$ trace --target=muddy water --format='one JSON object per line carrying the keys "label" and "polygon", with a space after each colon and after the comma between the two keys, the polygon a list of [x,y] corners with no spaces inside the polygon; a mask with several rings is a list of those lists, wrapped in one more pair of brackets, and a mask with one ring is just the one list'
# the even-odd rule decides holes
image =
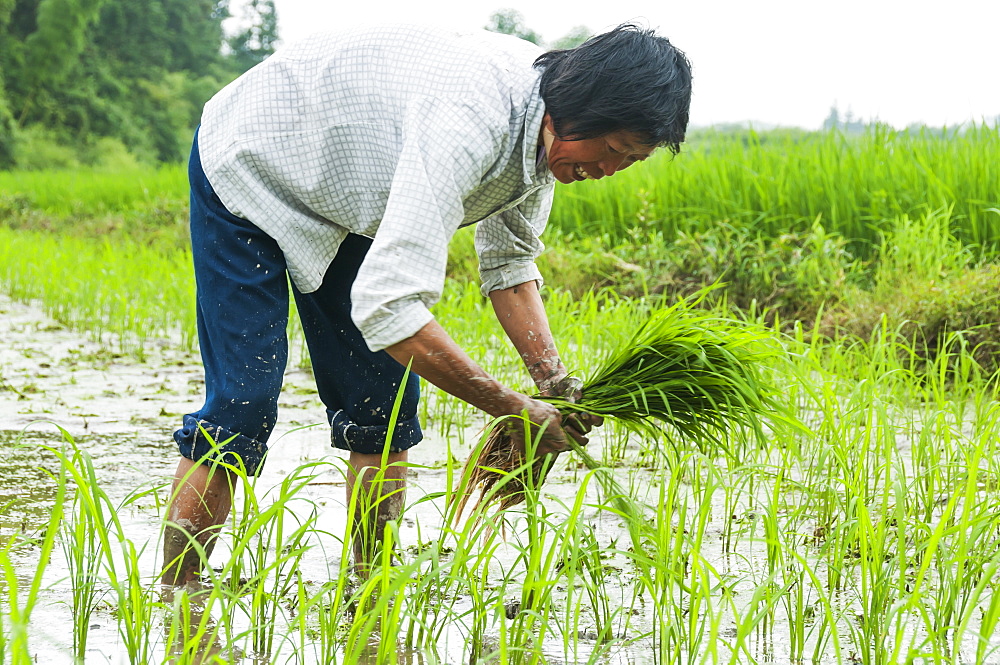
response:
{"label": "muddy water", "polygon": [[[38,535],[48,520],[54,489],[49,473],[58,466],[54,455],[42,446],[60,447],[64,431],[92,456],[101,485],[117,501],[139,488],[158,488],[156,492],[131,505],[120,515],[134,543],[149,543],[140,557],[152,580],[159,566],[160,515],[177,456],[170,434],[184,414],[200,406],[202,383],[199,359],[167,342],[151,346],[145,363],[117,355],[89,339],[64,329],[31,307],[0,299],[0,437],[0,544],[14,534]],[[321,424],[324,412],[314,390],[311,377],[293,361],[287,374],[278,430],[272,442],[268,464],[257,485],[261,492],[276,485],[299,466],[310,461],[325,461],[299,496],[318,509],[317,530],[337,535],[345,532],[343,456],[329,447],[327,428]],[[438,536],[443,507],[440,500],[419,502],[420,497],[443,490],[448,478],[441,462],[451,455],[464,460],[482,422],[477,422],[452,446],[430,426],[427,439],[411,452],[409,507],[400,527],[404,544],[427,542]],[[66,565],[57,551],[46,572],[44,592],[32,618],[31,644],[39,663],[70,663],[70,590]],[[629,623],[629,640],[593,660],[593,628],[584,618],[574,639],[553,633],[543,645],[549,664],[603,662],[625,665],[652,665],[652,640],[638,636],[649,630],[648,619],[640,615]],[[765,546],[760,543],[741,549],[738,556],[721,550],[721,526],[730,516],[723,505],[713,506],[712,523],[700,555],[729,576],[759,579],[766,566]],[[91,618],[87,663],[127,663],[109,604],[103,604]],[[443,632],[436,657],[397,650],[400,663],[467,663],[467,636],[456,625]],[[300,567],[304,579],[322,584],[340,564],[340,544],[333,538],[317,542]],[[788,662],[787,625],[753,633],[746,654],[759,662]],[[553,471],[545,488],[553,510],[573,500],[581,472],[564,464]],[[629,565],[621,558],[607,560],[611,610],[631,604]],[[608,512],[588,507],[585,514],[599,543],[624,548],[627,537]],[[19,579],[26,584],[38,564],[38,549],[25,546],[14,553]],[[625,485],[648,492],[647,501],[655,501],[657,489],[649,472],[630,468]],[[210,563],[220,567],[228,555],[224,538]],[[719,637],[735,638],[736,624],[725,618]],[[497,553],[497,570],[509,567],[514,551]],[[849,653],[822,655],[821,663],[848,662]],[[270,662],[285,663],[292,649],[287,645]],[[752,532],[753,512],[746,512],[744,532]],[[844,599],[844,616],[854,614],[850,599]],[[458,598],[454,609],[466,609],[470,600]],[[236,655],[232,662],[263,662]],[[596,486],[591,487],[593,503],[598,500]]]}

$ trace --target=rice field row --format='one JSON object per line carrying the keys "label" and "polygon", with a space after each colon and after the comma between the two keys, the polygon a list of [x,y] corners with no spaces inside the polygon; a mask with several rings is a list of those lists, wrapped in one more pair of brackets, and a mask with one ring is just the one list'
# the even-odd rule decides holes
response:
{"label": "rice field row", "polygon": [[677,159],[660,154],[647,168],[632,168],[606,181],[578,183],[563,189],[554,206],[552,220],[563,230],[585,235],[605,233],[618,242],[628,238],[635,229],[655,228],[669,240],[679,231],[691,232],[720,221],[751,228],[768,238],[808,228],[815,220],[849,240],[856,251],[868,255],[888,222],[902,215],[917,217],[937,209],[951,210],[956,234],[964,243],[980,247],[995,257],[1000,241],[1000,127],[981,126],[961,132],[909,132],[878,128],[860,136],[845,136],[835,132],[804,134],[771,133],[729,134],[697,134]]}
{"label": "rice field row", "polygon": [[[897,131],[878,126],[861,135],[844,135],[837,132],[693,132],[679,157],[658,155],[642,165],[602,181],[560,186],[551,217],[552,227],[581,236],[605,236],[612,247],[655,229],[668,242],[680,232],[691,232],[722,221],[775,238],[791,231],[802,231],[818,220],[828,231],[845,237],[855,250],[867,255],[877,244],[888,223],[904,214],[916,218],[935,210],[950,210],[954,231],[961,241],[996,256],[1000,241],[1000,127],[981,126],[948,130]],[[177,209],[187,203],[186,169],[180,165],[127,173],[92,171],[56,172],[0,172],[0,219],[32,211],[51,217],[78,218],[143,211],[155,214],[157,208]]]}
{"label": "rice field row", "polygon": [[[779,404],[764,440],[740,429],[718,445],[697,447],[670,430],[640,439],[610,424],[590,449],[603,466],[591,472],[564,454],[544,488],[529,489],[525,505],[494,518],[453,520],[452,494],[459,490],[460,462],[479,440],[443,395],[432,395],[430,455],[411,467],[421,478],[392,537],[401,543],[396,562],[385,558],[368,581],[351,580],[349,535],[339,502],[327,503],[346,471],[340,459],[322,455],[287,474],[240,481],[240,495],[201,595],[161,598],[157,577],[159,522],[167,488],[157,483],[127,488],[96,466],[87,446],[44,424],[4,448],[39,458],[52,475],[40,484],[52,507],[30,528],[5,527],[0,554],[5,611],[0,612],[0,662],[29,663],[41,653],[85,660],[90,648],[127,663],[692,663],[995,663],[1000,655],[1000,454],[1000,413],[997,378],[985,375],[956,338],[930,369],[907,362],[906,343],[888,329],[868,340],[829,345],[798,335],[771,334],[784,352],[766,368]],[[566,353],[579,365],[604,352],[646,315],[623,304],[595,316],[602,336]],[[71,617],[73,634],[56,635],[32,615]],[[517,359],[486,356],[487,368],[507,372]],[[466,436],[438,434],[448,420]],[[88,629],[111,623],[115,636]],[[627,488],[628,497],[608,494],[612,487]]]}

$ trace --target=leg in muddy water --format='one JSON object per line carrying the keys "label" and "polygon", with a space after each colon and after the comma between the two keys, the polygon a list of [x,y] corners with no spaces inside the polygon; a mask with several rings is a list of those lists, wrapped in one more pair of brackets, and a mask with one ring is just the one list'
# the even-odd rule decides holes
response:
{"label": "leg in muddy water", "polygon": [[[382,469],[382,456],[351,452],[347,486],[347,498],[349,509],[354,514],[350,517],[353,527],[353,549],[355,561],[355,572],[362,577],[366,576],[380,544],[388,521],[398,519],[405,505],[406,466],[407,452],[388,453],[386,467]],[[356,507],[351,508],[351,500],[358,477],[363,469]]]}
{"label": "leg in muddy water", "polygon": [[172,587],[196,582],[205,563],[200,557],[197,549],[191,546],[190,537],[194,537],[204,550],[207,556],[211,554],[220,525],[226,520],[232,505],[233,498],[234,476],[225,468],[199,464],[186,458],[181,458],[176,471],[171,497],[167,509],[167,523],[164,534],[162,584]]}
{"label": "leg in muddy water", "polygon": [[[237,649],[229,649],[227,654],[223,645],[220,641],[219,628],[212,616],[210,607],[205,607],[206,595],[193,597],[187,596],[169,599],[173,610],[163,625],[166,653],[165,665],[205,665],[209,663],[230,662],[238,662],[242,654],[235,653]],[[223,659],[228,655],[231,659]]]}

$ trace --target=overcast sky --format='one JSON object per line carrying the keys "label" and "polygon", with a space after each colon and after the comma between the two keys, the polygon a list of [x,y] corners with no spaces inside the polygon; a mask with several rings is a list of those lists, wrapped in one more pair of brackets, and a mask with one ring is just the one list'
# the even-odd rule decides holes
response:
{"label": "overcast sky", "polygon": [[689,0],[685,2],[624,0],[546,2],[537,0],[276,0],[281,37],[286,41],[320,30],[381,21],[423,22],[466,29],[483,27],[494,10],[513,7],[523,15],[525,24],[551,42],[580,24],[598,32],[633,19],[655,28],[688,54],[695,68],[691,121],[696,126],[741,121],[818,128],[833,104],[862,118],[876,118],[898,127],[920,122],[937,126],[1000,116],[1000,0],[845,0],[833,3],[804,0]]}

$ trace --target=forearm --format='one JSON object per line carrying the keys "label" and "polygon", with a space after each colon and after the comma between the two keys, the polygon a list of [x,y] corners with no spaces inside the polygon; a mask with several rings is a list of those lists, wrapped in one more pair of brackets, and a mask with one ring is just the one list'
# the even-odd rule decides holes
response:
{"label": "forearm", "polygon": [[411,370],[439,388],[496,417],[520,413],[525,406],[526,397],[518,392],[508,389],[487,373],[465,353],[436,321],[431,321],[413,336],[385,349],[401,365],[410,365]]}
{"label": "forearm", "polygon": [[540,390],[547,391],[567,373],[561,361],[550,327],[546,312],[535,281],[531,281],[506,289],[496,290],[490,293],[490,298],[499,322],[519,353],[531,377]]}

